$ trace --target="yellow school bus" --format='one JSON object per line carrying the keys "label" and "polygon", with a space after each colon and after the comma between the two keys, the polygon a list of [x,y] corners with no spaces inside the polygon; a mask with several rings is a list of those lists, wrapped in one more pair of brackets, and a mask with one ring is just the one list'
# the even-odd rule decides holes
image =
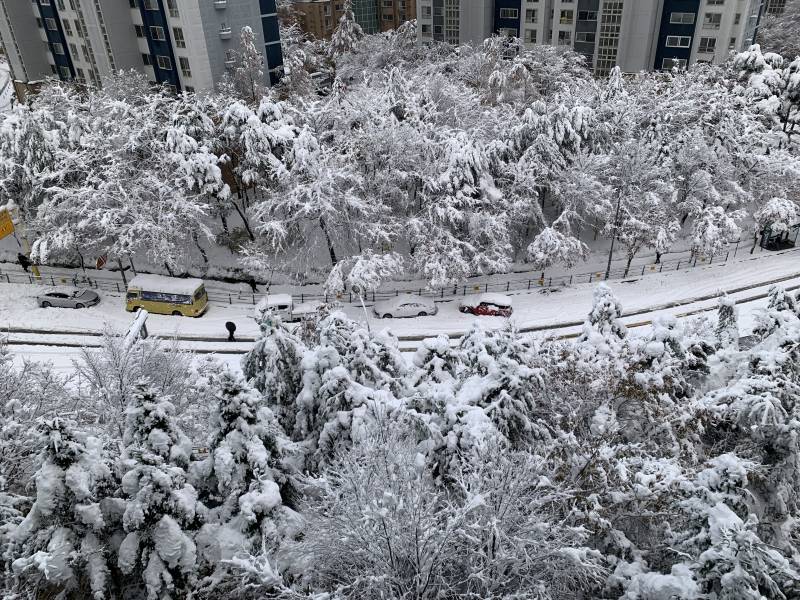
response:
{"label": "yellow school bus", "polygon": [[130,312],[143,308],[151,313],[184,316],[200,317],[208,308],[208,297],[202,280],[198,279],[168,277],[157,275],[144,274],[135,276],[128,285],[126,310]]}

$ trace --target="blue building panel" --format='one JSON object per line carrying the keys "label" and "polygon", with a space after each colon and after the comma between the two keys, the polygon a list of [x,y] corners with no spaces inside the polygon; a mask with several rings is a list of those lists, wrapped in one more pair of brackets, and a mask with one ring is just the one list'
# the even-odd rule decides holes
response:
{"label": "blue building panel", "polygon": [[[502,30],[512,30],[516,32],[514,35],[519,38],[521,29],[521,4],[519,0],[495,0],[494,5],[493,26],[492,31],[497,34]],[[501,9],[507,9],[516,10],[516,18],[501,17]]]}
{"label": "blue building panel", "polygon": [[[55,2],[48,4],[42,4],[40,0],[36,0],[38,9],[43,23],[50,51],[57,69],[57,75],[63,80],[71,80],[75,78],[75,69],[70,54],[69,49]],[[47,19],[52,19],[56,25],[56,29],[52,30],[47,27]],[[63,76],[61,67],[69,69],[70,77]],[[55,44],[60,44],[63,54],[56,53],[55,48]]]}
{"label": "blue building panel", "polygon": [[[662,13],[654,67],[655,70],[661,70],[664,59],[675,59],[684,60],[688,63],[690,59],[700,5],[700,0],[665,0]],[[666,46],[668,36],[690,37],[689,46],[684,48]],[[694,18],[691,23],[685,22],[673,23],[671,17],[673,13],[694,13]]]}
{"label": "blue building panel", "polygon": [[[177,61],[173,51],[171,40],[171,32],[164,6],[163,0],[157,0],[158,10],[149,10],[145,8],[145,3],[140,1],[139,6],[144,26],[145,35],[152,60],[152,65],[157,83],[174,86],[176,92],[181,90]],[[159,68],[157,56],[169,57],[171,69]],[[164,34],[164,40],[155,39],[152,34],[151,27],[162,27]]]}

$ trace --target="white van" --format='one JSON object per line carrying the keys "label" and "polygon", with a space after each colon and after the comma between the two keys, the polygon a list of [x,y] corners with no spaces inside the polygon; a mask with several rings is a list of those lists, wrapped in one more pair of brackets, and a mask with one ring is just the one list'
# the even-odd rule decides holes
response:
{"label": "white van", "polygon": [[254,312],[257,319],[261,317],[262,313],[269,311],[280,316],[283,321],[291,321],[294,309],[293,300],[291,294],[268,294],[259,301],[255,308]]}

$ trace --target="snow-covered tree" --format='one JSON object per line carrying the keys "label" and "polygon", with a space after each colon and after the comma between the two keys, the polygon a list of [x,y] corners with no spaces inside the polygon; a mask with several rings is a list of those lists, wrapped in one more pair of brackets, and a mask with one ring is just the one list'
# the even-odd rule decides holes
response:
{"label": "snow-covered tree", "polygon": [[622,315],[622,305],[608,286],[604,283],[600,283],[596,287],[593,294],[593,306],[583,326],[583,331],[578,338],[579,342],[587,344],[601,354],[610,355],[618,354],[627,335],[627,329],[620,319]]}
{"label": "snow-covered tree", "polygon": [[762,339],[770,335],[777,329],[783,325],[796,322],[797,316],[797,307],[793,298],[781,287],[777,285],[772,285],[768,292],[768,301],[767,306],[756,314],[755,325],[753,331],[755,335]]}
{"label": "snow-covered tree", "polygon": [[300,366],[306,349],[303,343],[284,326],[277,315],[266,313],[259,319],[260,336],[252,348],[242,359],[242,370],[247,382],[262,394],[264,401],[272,410],[286,432],[294,431],[295,401],[301,388],[301,373]]}
{"label": "snow-covered tree", "polygon": [[145,384],[134,392],[126,412],[125,430],[122,440],[124,447],[120,465],[122,475],[121,486],[124,497],[122,523],[125,534],[117,552],[117,567],[137,585],[144,585],[148,600],[184,597],[196,587],[197,552],[193,536],[203,518],[204,508],[198,501],[197,491],[189,482],[187,473],[192,449],[190,441],[177,425],[173,404]]}
{"label": "snow-covered tree", "polygon": [[103,447],[103,441],[97,438],[78,439],[73,423],[57,418],[40,420],[36,430],[41,450],[39,456],[40,466],[33,478],[36,490],[35,500],[29,512],[12,534],[12,547],[7,553],[14,558],[12,565],[17,589],[22,596],[35,597],[46,595],[73,597],[85,590],[96,600],[107,598],[111,587],[106,525],[102,503],[105,496],[113,494],[116,486],[110,467],[111,458]]}
{"label": "snow-covered tree", "polygon": [[800,18],[800,2],[796,0],[787,0],[783,9],[779,14],[766,16],[759,25],[758,38],[760,44],[770,51],[779,53],[789,60],[800,55]]}
{"label": "snow-covered tree", "polygon": [[239,376],[225,370],[216,382],[215,406],[212,411],[208,458],[191,466],[191,473],[206,511],[206,522],[197,535],[198,561],[205,576],[199,584],[207,592],[221,593],[225,589],[234,589],[244,579],[260,573],[257,583],[265,587],[268,572],[274,577],[272,587],[280,587],[281,579],[276,561],[276,554],[283,538],[293,526],[294,512],[284,506],[282,494],[289,484],[283,460],[283,448],[288,442],[272,412],[264,405],[260,395]]}
{"label": "snow-covered tree", "polygon": [[740,334],[738,324],[738,317],[735,300],[726,295],[720,296],[718,307],[718,316],[716,328],[717,346],[721,348],[727,348],[738,349]]}
{"label": "snow-covered tree", "polygon": [[332,35],[328,47],[329,56],[335,59],[347,53],[352,52],[364,34],[362,28],[356,21],[353,13],[351,0],[345,0],[344,11],[335,30]]}
{"label": "snow-covered tree", "polygon": [[240,39],[239,50],[236,56],[236,64],[233,74],[233,84],[239,98],[255,107],[264,95],[265,86],[264,75],[264,58],[256,43],[256,35],[250,26],[244,26],[240,32]]}

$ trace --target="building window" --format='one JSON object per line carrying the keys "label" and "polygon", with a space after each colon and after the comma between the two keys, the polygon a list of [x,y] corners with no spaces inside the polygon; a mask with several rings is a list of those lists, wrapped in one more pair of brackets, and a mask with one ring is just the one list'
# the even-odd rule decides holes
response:
{"label": "building window", "polygon": [[574,12],[573,10],[560,10],[560,16],[559,23],[562,25],[569,25],[573,24],[573,20]]}
{"label": "building window", "polygon": [[430,35],[431,31],[431,25],[429,24],[424,24],[424,22],[421,26],[421,33],[424,34]]}
{"label": "building window", "polygon": [[716,43],[716,38],[702,37],[701,36],[699,44],[698,52],[703,53],[712,53],[715,51]]}
{"label": "building window", "polygon": [[40,4],[44,6],[50,6],[50,0],[40,0]]}
{"label": "building window", "polygon": [[76,68],[76,77],[79,82],[84,83],[85,81],[85,75],[83,69],[79,68]]}
{"label": "building window", "polygon": [[36,17],[37,27],[39,28],[43,28],[43,23],[41,19],[41,18]]}
{"label": "building window", "polygon": [[737,13],[735,14],[734,25],[739,25],[741,21],[741,13]]}
{"label": "building window", "polygon": [[175,18],[179,18],[179,12],[177,7],[176,0],[167,0],[167,5],[169,12],[170,17]]}
{"label": "building window", "polygon": [[235,50],[231,49],[227,49],[225,52],[225,62],[228,63],[235,63],[236,61],[236,54]]}
{"label": "building window", "polygon": [[64,19],[62,24],[64,31],[67,36],[71,37],[73,36],[73,32],[70,24],[70,20]]}
{"label": "building window", "polygon": [[443,29],[442,25],[434,25],[433,32],[434,30],[434,34],[441,34],[443,33]]}
{"label": "building window", "polygon": [[538,9],[526,9],[525,14],[525,23],[538,23]]}
{"label": "building window", "polygon": [[557,45],[571,45],[571,31],[559,31],[558,36]]}
{"label": "building window", "polygon": [[578,21],[597,21],[597,11],[578,11]]}
{"label": "building window", "polygon": [[87,62],[91,62],[91,57],[88,49],[86,45],[81,45],[81,48],[84,59]]}
{"label": "building window", "polygon": [[63,0],[57,0],[57,6],[59,11],[65,11],[66,9],[65,5]]}
{"label": "building window", "polygon": [[79,21],[75,20],[75,31],[77,35],[77,36],[82,38],[84,37],[82,31],[81,25]]}
{"label": "building window", "polygon": [[142,56],[142,60],[144,65],[148,65],[148,66],[152,65],[152,59],[150,54],[146,54],[144,53],[140,56]]}
{"label": "building window", "polygon": [[530,44],[537,44],[537,30],[533,29],[527,29],[524,34],[525,36],[524,42]]}
{"label": "building window", "polygon": [[145,36],[145,31],[143,26],[139,25],[134,25],[135,30],[137,38],[144,38]]}
{"label": "building window", "polygon": [[52,46],[52,50],[53,54],[58,55],[65,55],[64,48],[62,44],[60,43],[53,43]]}
{"label": "building window", "polygon": [[66,79],[67,80],[71,79],[71,72],[69,68],[65,66],[60,66],[59,69],[60,75],[62,79]]}
{"label": "building window", "polygon": [[157,55],[156,58],[159,69],[166,70],[171,70],[172,66],[171,59],[165,56]]}
{"label": "building window", "polygon": [[54,64],[50,64],[50,67],[53,74],[55,75],[57,74],[57,70],[55,65]]}
{"label": "building window", "polygon": [[691,12],[672,12],[670,16],[670,24],[685,24],[690,25],[694,24],[696,15]]}
{"label": "building window", "polygon": [[422,18],[431,18],[432,14],[432,8],[429,6],[422,6],[422,10],[421,14]]}
{"label": "building window", "polygon": [[174,27],[173,30],[175,46],[179,48],[185,48],[186,45],[182,28],[178,27]]}
{"label": "building window", "polygon": [[143,0],[144,4],[144,7],[146,10],[157,11],[159,10],[159,8],[157,0]]}
{"label": "building window", "polygon": [[72,56],[77,57],[78,55],[78,53],[76,45],[72,43],[70,43],[69,46],[70,52]]}
{"label": "building window", "polygon": [[691,45],[691,36],[667,36],[666,41],[666,47],[675,48],[689,48]]}
{"label": "building window", "polygon": [[719,6],[724,5],[724,0],[707,0],[707,5],[712,6]]}
{"label": "building window", "polygon": [[184,88],[185,92],[189,93],[193,93],[195,90],[195,88],[191,86],[184,86]]}
{"label": "building window", "polygon": [[179,57],[179,62],[182,75],[187,78],[191,78],[191,73],[190,64],[188,58],[184,57]]}
{"label": "building window", "polygon": [[149,29],[151,38],[158,41],[165,41],[165,33],[163,27],[157,26],[150,26]]}
{"label": "building window", "polygon": [[707,13],[704,18],[703,29],[719,29],[720,27],[722,15],[721,13]]}
{"label": "building window", "polygon": [[516,19],[519,17],[519,13],[518,9],[508,8],[501,8],[500,10],[499,17],[502,19]]}
{"label": "building window", "polygon": [[737,38],[735,37],[731,37],[729,41],[729,50],[733,50],[736,49]]}
{"label": "building window", "polygon": [[594,44],[596,40],[596,32],[576,32],[576,42],[581,42],[590,43]]}
{"label": "building window", "polygon": [[687,65],[687,59],[669,58],[665,58],[662,62],[662,70],[671,70],[674,68],[685,69]]}
{"label": "building window", "polygon": [[45,20],[45,24],[47,29],[52,31],[56,31],[57,29],[57,24],[54,18],[46,18]]}
{"label": "building window", "polygon": [[135,0],[129,0],[130,9],[131,8],[137,8],[137,1]]}

